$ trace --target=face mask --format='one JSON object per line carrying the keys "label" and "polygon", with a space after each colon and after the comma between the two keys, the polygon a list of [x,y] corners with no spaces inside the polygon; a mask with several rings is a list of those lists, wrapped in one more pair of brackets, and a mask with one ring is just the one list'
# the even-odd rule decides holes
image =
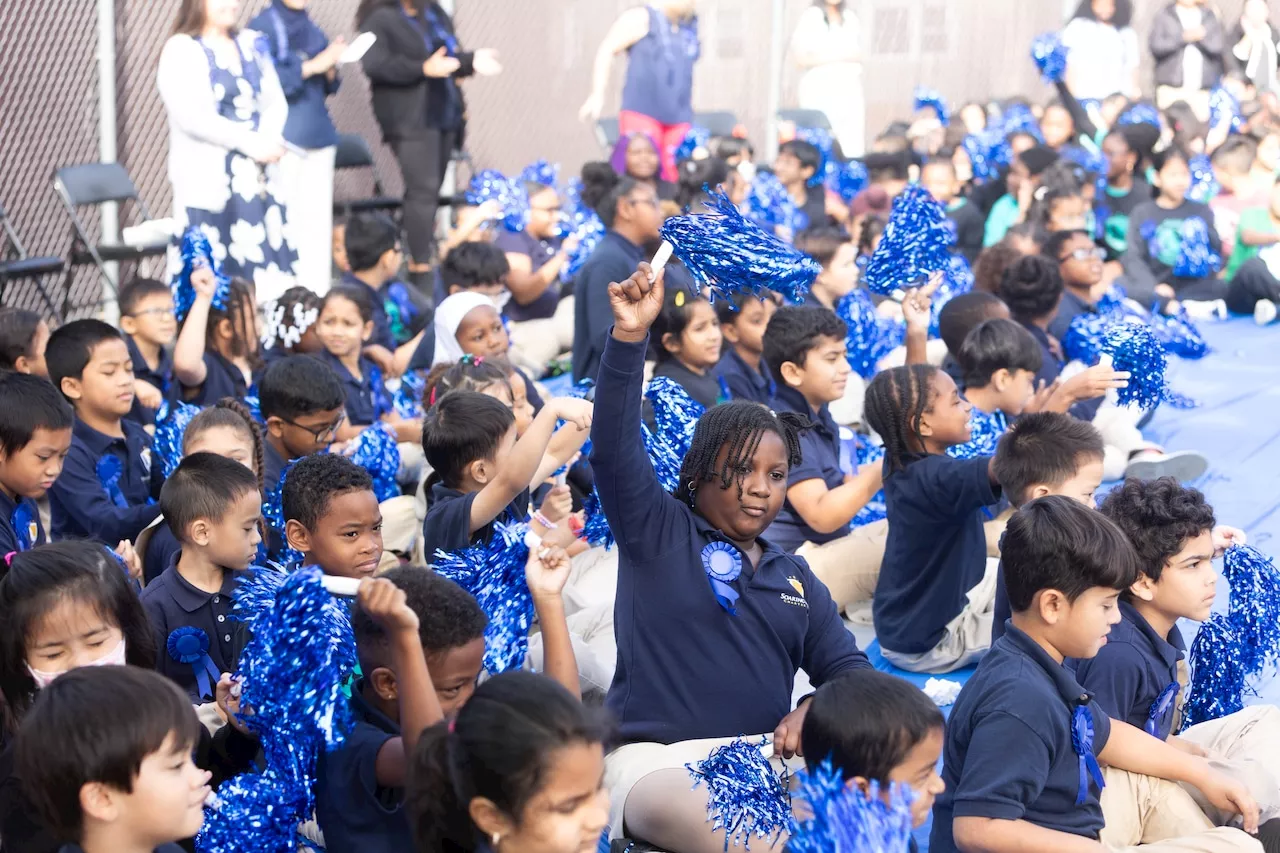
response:
{"label": "face mask", "polygon": [[[121,666],[126,664],[126,643],[123,636],[115,648],[97,660],[84,664],[84,666],[103,666],[114,665]],[[38,688],[42,689],[46,687],[63,673],[59,672],[51,672],[34,669],[28,665],[27,668]]]}

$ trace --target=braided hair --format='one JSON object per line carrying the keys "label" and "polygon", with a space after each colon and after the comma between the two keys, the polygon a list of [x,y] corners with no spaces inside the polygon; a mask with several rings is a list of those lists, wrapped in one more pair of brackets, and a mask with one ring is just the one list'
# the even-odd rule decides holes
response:
{"label": "braided hair", "polygon": [[[787,412],[776,414],[756,403],[744,400],[725,403],[709,409],[698,421],[690,447],[682,463],[674,496],[694,509],[694,496],[698,484],[718,480],[722,489],[728,489],[731,483],[737,481],[740,497],[742,486],[738,468],[752,459],[764,434],[771,431],[784,441],[789,468],[798,465],[802,459],[798,433],[810,425],[810,421],[802,415]],[[728,449],[724,463],[718,470],[715,466],[720,450],[727,445]]]}
{"label": "braided hair", "polygon": [[920,427],[921,419],[933,403],[932,380],[939,369],[931,365],[913,364],[883,371],[876,375],[866,390],[865,413],[867,422],[883,440],[889,473],[901,471],[906,467],[906,459],[921,442]]}
{"label": "braided hair", "polygon": [[183,437],[183,448],[185,456],[186,449],[201,433],[214,428],[227,427],[249,437],[253,448],[254,460],[254,467],[260,493],[264,488],[264,446],[262,430],[247,406],[236,398],[224,397],[213,406],[205,409],[195,416],[188,425]]}

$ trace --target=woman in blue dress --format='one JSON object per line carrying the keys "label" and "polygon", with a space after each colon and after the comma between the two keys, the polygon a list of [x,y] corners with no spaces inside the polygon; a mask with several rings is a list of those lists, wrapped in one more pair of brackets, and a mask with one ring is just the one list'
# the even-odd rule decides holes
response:
{"label": "woman in blue dress", "polygon": [[181,227],[196,226],[205,234],[224,273],[252,281],[260,298],[271,298],[294,284],[296,253],[285,236],[285,211],[276,188],[278,162],[285,151],[282,133],[289,108],[262,36],[250,30],[237,31],[240,0],[182,0],[172,35],[163,47],[158,70],[158,88],[167,112],[169,127],[169,177],[173,192],[174,217]]}

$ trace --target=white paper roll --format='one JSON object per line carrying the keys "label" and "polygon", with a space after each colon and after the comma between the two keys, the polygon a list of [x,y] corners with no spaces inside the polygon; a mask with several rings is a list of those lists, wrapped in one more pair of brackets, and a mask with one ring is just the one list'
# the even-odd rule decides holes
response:
{"label": "white paper roll", "polygon": [[654,256],[650,264],[651,268],[650,281],[656,281],[656,277],[660,274],[671,257],[675,247],[668,241],[664,240]]}
{"label": "white paper roll", "polygon": [[325,575],[322,578],[322,583],[326,590],[335,596],[346,597],[356,597],[360,581],[359,579]]}

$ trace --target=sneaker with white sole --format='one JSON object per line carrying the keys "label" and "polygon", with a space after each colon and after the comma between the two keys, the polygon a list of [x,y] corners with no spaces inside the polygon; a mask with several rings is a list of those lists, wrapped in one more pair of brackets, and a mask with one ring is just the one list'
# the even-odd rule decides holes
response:
{"label": "sneaker with white sole", "polygon": [[1280,310],[1276,302],[1268,300],[1260,300],[1256,302],[1253,314],[1255,323],[1260,326],[1265,326],[1275,321]]}
{"label": "sneaker with white sole", "polygon": [[1212,319],[1225,320],[1228,316],[1228,311],[1224,299],[1203,301],[1191,300],[1182,300],[1180,304],[1191,319],[1206,320]]}
{"label": "sneaker with white sole", "polygon": [[1125,479],[1151,480],[1171,475],[1180,482],[1188,482],[1196,480],[1206,472],[1209,466],[1207,458],[1196,451],[1183,451],[1165,452],[1150,450],[1135,455],[1127,465],[1124,475]]}

